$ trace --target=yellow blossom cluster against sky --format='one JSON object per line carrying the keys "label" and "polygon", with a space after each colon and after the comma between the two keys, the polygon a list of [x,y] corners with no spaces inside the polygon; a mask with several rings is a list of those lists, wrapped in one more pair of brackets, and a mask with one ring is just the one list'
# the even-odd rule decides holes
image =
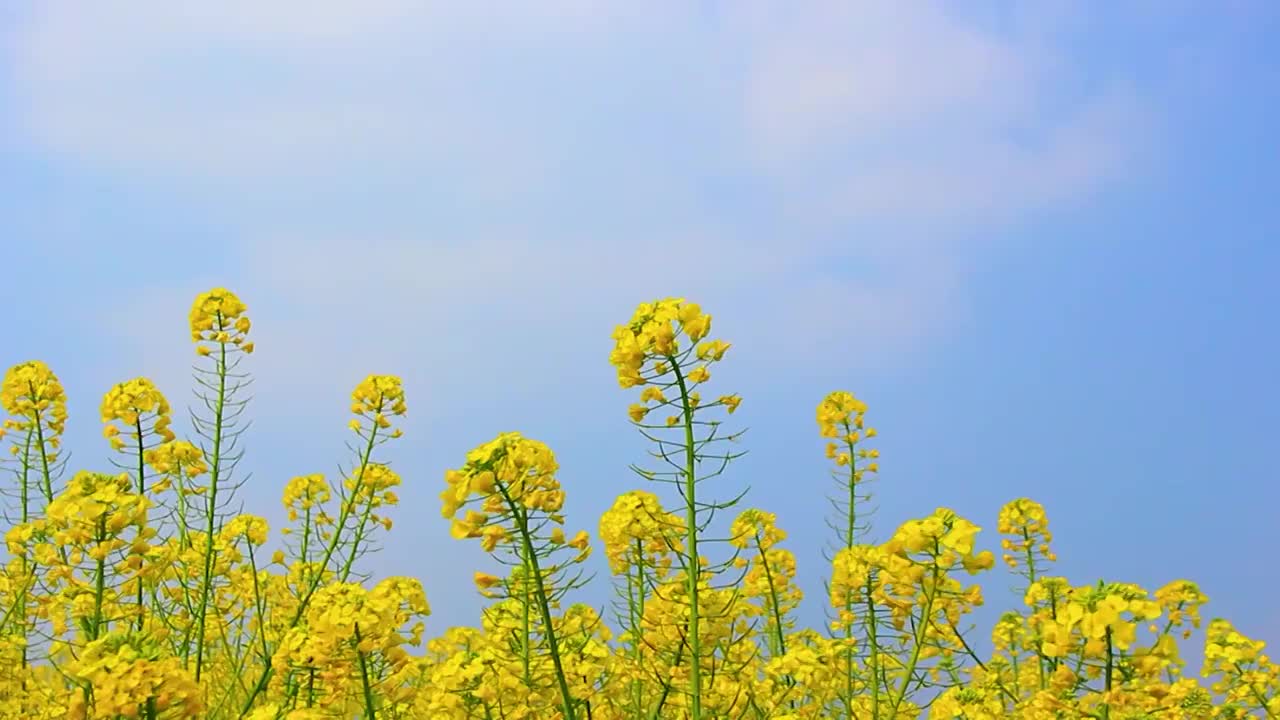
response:
{"label": "yellow blossom cluster against sky", "polygon": [[[650,451],[632,470],[646,488],[622,492],[594,528],[575,527],[564,511],[572,499],[551,446],[517,432],[502,432],[443,473],[439,513],[455,541],[476,540],[500,572],[476,571],[472,580],[483,607],[479,626],[428,627],[430,579],[372,573],[368,555],[391,543],[402,478],[391,466],[410,406],[400,377],[371,374],[351,391],[347,457],[336,473],[299,475],[279,486],[286,521],[275,527],[240,497],[254,346],[247,306],[237,295],[220,287],[196,297],[190,315],[197,405],[180,440],[166,397],[146,378],[132,378],[107,389],[100,413],[109,454],[99,470],[69,470],[63,446],[69,398],[53,369],[36,360],[10,367],[0,387],[8,461],[6,553],[0,583],[0,718],[250,718],[398,718],[610,720],[1008,718],[1232,718],[1280,716],[1280,668],[1253,639],[1223,619],[1203,615],[1208,597],[1190,580],[1176,579],[1152,590],[1119,579],[1080,583],[1059,574],[1046,509],[1027,497],[1005,503],[992,532],[944,506],[901,524],[880,543],[869,538],[880,456],[867,404],[848,391],[832,391],[816,406],[817,435],[827,440],[828,495],[812,502],[828,529],[830,554],[796,556],[775,513],[754,506],[734,472],[745,442],[733,419],[745,398],[711,389],[735,353],[700,305],[675,297],[642,304],[612,333],[618,386],[640,399],[626,412]],[[800,566],[823,569],[825,622],[807,625],[796,612],[806,597],[796,580]],[[1006,608],[993,624],[976,622],[995,571],[997,546],[1015,588],[991,598]],[[589,586],[610,587],[615,601],[605,609],[580,601]],[[609,573],[589,575],[583,564],[602,546]]]}

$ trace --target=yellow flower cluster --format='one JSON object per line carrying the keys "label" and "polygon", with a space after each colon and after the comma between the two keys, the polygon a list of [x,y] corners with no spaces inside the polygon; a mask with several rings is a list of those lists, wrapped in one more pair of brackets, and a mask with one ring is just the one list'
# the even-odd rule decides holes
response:
{"label": "yellow flower cluster", "polygon": [[[826,456],[841,467],[852,466],[855,483],[861,482],[864,473],[878,473],[879,450],[860,447],[860,443],[877,435],[876,428],[865,427],[866,404],[847,391],[835,391],[826,396],[816,409],[817,420],[822,437],[833,439],[826,445]],[[856,460],[868,461],[863,465],[854,467]]]}
{"label": "yellow flower cluster", "polygon": [[[330,712],[346,709],[351,715],[365,709],[366,687],[370,696],[376,693],[384,710],[389,713],[398,705],[405,705],[410,698],[404,691],[420,670],[407,649],[420,644],[424,628],[422,620],[431,612],[420,582],[410,578],[388,578],[369,590],[356,583],[334,583],[326,585],[317,591],[304,616],[304,621],[288,631],[275,651],[273,665],[308,679],[308,704],[328,707]],[[376,666],[376,682],[369,681],[370,666]]]}
{"label": "yellow flower cluster", "polygon": [[[67,418],[66,394],[58,378],[43,362],[29,361],[9,368],[0,384],[0,404],[9,416],[0,427],[0,439],[9,431],[16,431],[19,435],[11,446],[12,454],[30,453],[32,441],[37,444],[35,450],[49,464],[56,462],[61,438]],[[24,464],[32,461],[29,457],[23,456]]]}
{"label": "yellow flower cluster", "polygon": [[730,527],[730,542],[738,548],[757,547],[761,550],[766,551],[772,548],[778,543],[786,539],[787,535],[784,531],[776,526],[776,515],[759,509],[746,509],[733,522]]}
{"label": "yellow flower cluster", "polygon": [[351,429],[365,437],[374,437],[378,432],[390,429],[389,437],[398,438],[404,434],[400,428],[392,428],[392,418],[405,415],[407,409],[402,382],[399,377],[387,375],[370,375],[353,389],[351,411],[356,417],[349,422]]}
{"label": "yellow flower cluster", "polygon": [[172,422],[170,404],[151,381],[145,378],[138,378],[116,385],[105,395],[101,409],[102,421],[104,425],[104,436],[109,439],[113,449],[122,451],[127,443],[122,436],[131,437],[135,447],[144,442],[147,433],[155,434],[164,442],[174,441],[176,437],[170,427]]}
{"label": "yellow flower cluster", "polygon": [[1241,713],[1259,712],[1268,717],[1280,717],[1280,665],[1264,653],[1265,643],[1250,638],[1240,633],[1226,619],[1214,619],[1207,630],[1204,664],[1201,675],[1216,679],[1211,688],[1214,693],[1224,696],[1228,706]]}
{"label": "yellow flower cluster", "polygon": [[[119,473],[61,472],[68,399],[56,375],[40,362],[25,362],[5,372],[0,397],[12,459],[3,493],[12,498],[0,571],[0,719],[405,720],[910,720],[916,718],[1046,720],[1196,720],[1280,717],[1280,669],[1260,641],[1203,612],[1209,600],[1194,582],[1178,578],[1152,591],[1114,580],[1078,585],[1052,571],[1057,558],[1045,508],[1030,498],[1013,499],[993,517],[1000,544],[986,538],[978,524],[945,507],[902,523],[882,542],[871,542],[870,478],[880,470],[865,402],[843,390],[820,399],[815,414],[835,488],[827,510],[829,560],[817,567],[825,582],[827,623],[804,627],[805,599],[797,581],[816,567],[792,552],[778,513],[738,505],[746,491],[711,499],[704,484],[733,485],[738,438],[705,411],[738,409],[737,394],[706,402],[699,393],[730,345],[711,336],[711,316],[678,297],[643,304],[613,335],[612,363],[622,388],[640,388],[629,414],[650,448],[655,468],[633,468],[653,488],[622,491],[598,520],[615,600],[609,613],[583,603],[592,538],[565,528],[568,500],[556,454],[543,443],[509,431],[469,451],[460,467],[445,471],[440,507],[455,539],[478,539],[493,567],[473,575],[481,611],[476,626],[426,630],[430,608],[422,583],[408,576],[375,580],[365,560],[391,528],[400,486],[419,483],[394,471],[386,450],[407,410],[404,383],[394,375],[369,375],[349,395],[354,440],[339,475],[303,474],[280,482],[283,528],[270,527],[271,512],[240,513],[245,397],[249,323],[245,303],[224,288],[199,295],[191,309],[191,333],[202,356],[193,378],[202,401],[181,440],[165,397],[143,377],[114,385],[103,398],[101,415]],[[977,643],[973,618],[996,580],[996,551],[1017,583],[1014,600]],[[1199,675],[1187,672],[1186,642],[1204,636]],[[645,423],[658,410],[666,421]]]}
{"label": "yellow flower cluster", "polygon": [[0,390],[0,403],[9,414],[21,418],[33,418],[40,413],[49,413],[65,421],[66,415],[65,407],[66,396],[60,381],[44,363],[37,361],[29,361],[10,368],[5,374]]}
{"label": "yellow flower cluster", "polygon": [[1101,658],[1109,647],[1123,651],[1132,647],[1136,641],[1138,624],[1160,617],[1159,604],[1148,599],[1146,592],[1136,587],[1115,584],[1070,589],[1058,607],[1057,619],[1045,621],[1042,626],[1044,639],[1041,649],[1045,655],[1052,658],[1061,657],[1069,652],[1073,645],[1080,644],[1083,655],[1087,658]]}
{"label": "yellow flower cluster", "polygon": [[1010,568],[1025,573],[1034,579],[1038,560],[1042,565],[1054,562],[1056,558],[1050,548],[1053,537],[1048,528],[1048,522],[1044,507],[1029,498],[1021,498],[1007,504],[1002,508],[998,520],[998,531],[1006,536],[1002,541],[1003,559]]}
{"label": "yellow flower cluster", "polygon": [[[730,345],[723,341],[706,339],[711,329],[711,316],[702,312],[700,305],[678,298],[670,298],[639,305],[630,323],[618,326],[612,335],[616,345],[610,355],[610,361],[617,371],[619,384],[624,388],[646,385],[638,403],[631,405],[628,412],[634,422],[641,423],[654,409],[673,408],[676,413],[690,414],[690,410],[704,404],[696,388],[711,379],[711,364],[721,361]],[[712,405],[724,406],[730,415],[740,406],[741,396],[732,394],[720,396]],[[678,414],[666,418],[666,426],[676,425],[680,419]],[[668,398],[666,393],[675,391],[681,394],[680,401]]]}
{"label": "yellow flower cluster", "polygon": [[91,705],[83,694],[70,700],[67,718],[111,720],[122,717],[201,718],[204,712],[203,694],[191,676],[174,657],[164,657],[161,645],[148,638],[114,632],[104,638],[91,642],[73,664],[71,674],[78,681],[94,689]]}
{"label": "yellow flower cluster", "polygon": [[43,525],[53,532],[52,541],[61,546],[86,548],[87,554],[95,560],[100,560],[116,550],[124,548],[127,544],[122,537],[122,531],[131,527],[142,528],[146,526],[149,501],[142,495],[130,492],[130,481],[127,474],[112,475],[82,471],[71,480],[64,492],[48,505]]}
{"label": "yellow flower cluster", "polygon": [[[801,592],[792,584],[796,573],[796,561],[793,554],[788,550],[776,546],[787,538],[786,532],[777,526],[775,514],[754,508],[745,510],[730,524],[730,544],[746,552],[745,556],[740,556],[736,564],[747,569],[740,585],[748,596],[763,598],[768,606],[767,611],[777,620],[781,614],[797,606],[801,598]],[[776,609],[773,605],[786,605]]]}
{"label": "yellow flower cluster", "polygon": [[283,504],[288,510],[290,521],[297,521],[301,513],[305,513],[318,506],[322,506],[330,500],[331,496],[328,484],[323,475],[318,474],[295,477],[288,482],[283,493]]}
{"label": "yellow flower cluster", "polygon": [[665,572],[671,565],[673,551],[680,547],[680,539],[685,529],[681,518],[663,509],[657,496],[647,491],[635,490],[620,495],[602,516],[599,525],[599,534],[612,569],[616,573],[624,573],[628,568],[646,563]]}
{"label": "yellow flower cluster", "polygon": [[188,441],[172,440],[157,446],[147,451],[144,456],[146,464],[159,474],[166,476],[178,474],[191,478],[196,477],[208,471],[208,468],[201,450]]}
{"label": "yellow flower cluster", "polygon": [[251,325],[246,306],[235,294],[224,288],[216,288],[197,296],[188,315],[192,340],[197,343],[197,353],[208,356],[212,350],[211,344],[226,350],[237,348],[245,353],[252,353],[255,345],[247,339]]}
{"label": "yellow flower cluster", "polygon": [[[505,433],[469,452],[463,469],[446,471],[445,478],[447,487],[441,494],[443,517],[454,519],[454,537],[480,537],[490,516],[502,514],[515,507],[525,510],[539,510],[556,515],[563,506],[565,494],[555,476],[558,464],[552,451],[544,443],[523,437],[518,433]],[[465,518],[456,518],[458,511],[473,499],[478,500],[482,509],[478,512],[468,512]]]}

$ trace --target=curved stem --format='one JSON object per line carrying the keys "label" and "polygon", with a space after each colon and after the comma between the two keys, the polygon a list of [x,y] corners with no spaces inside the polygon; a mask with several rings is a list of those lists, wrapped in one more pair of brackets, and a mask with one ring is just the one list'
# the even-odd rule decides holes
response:
{"label": "curved stem", "polygon": [[[341,510],[331,538],[318,565],[318,571],[307,581],[307,589],[301,598],[289,625],[290,629],[296,627],[308,608],[311,599],[319,587],[326,569],[341,539],[341,529],[345,527],[354,506],[353,502],[342,503]],[[272,663],[269,657],[264,664],[264,668],[248,697],[242,707],[241,717],[247,715],[256,699],[266,687],[273,673]],[[363,486],[364,471],[368,466],[373,448],[376,444],[378,427],[375,423],[371,430],[362,456],[352,497],[357,496]]]}
{"label": "curved stem", "polygon": [[915,634],[911,656],[905,670],[901,685],[894,697],[890,711],[890,718],[896,717],[898,711],[908,692],[910,683],[920,659],[927,629],[931,621],[933,606],[937,591],[937,583],[940,572],[935,558],[933,565],[932,577],[918,628]]}
{"label": "curved stem", "polygon": [[[37,446],[42,464],[42,490],[48,503],[53,503],[53,495],[51,470],[47,452],[40,413],[38,409],[33,412],[33,422],[35,429]],[[35,396],[34,386],[31,395]]]}
{"label": "curved stem", "polygon": [[354,635],[357,646],[357,655],[359,662],[366,716],[370,720],[376,720],[376,713],[372,690],[369,680],[369,676],[365,654],[359,647],[362,639],[358,623],[354,625]]}
{"label": "curved stem", "polygon": [[499,482],[495,485],[510,509],[522,542],[523,552],[532,576],[535,595],[544,624],[549,653],[551,657],[563,706],[565,720],[575,720],[574,703],[563,667],[556,634],[544,585],[542,572],[533,545],[527,516],[510,495],[507,488]]}
{"label": "curved stem", "polygon": [[701,699],[701,657],[699,587],[701,565],[698,553],[698,532],[696,494],[696,452],[693,425],[693,411],[685,378],[675,357],[668,356],[680,391],[685,439],[685,475],[684,496],[686,507],[686,523],[687,545],[685,565],[690,606],[688,639],[691,659],[689,686],[691,720],[702,720]]}
{"label": "curved stem", "polygon": [[253,585],[254,599],[258,622],[258,632],[260,636],[264,661],[269,658],[270,654],[267,638],[267,622],[265,601],[261,590],[253,545],[246,539],[247,548],[250,564],[250,568],[253,575]]}
{"label": "curved stem", "polygon": [[766,554],[762,546],[758,531],[756,537],[756,544],[762,566],[766,576],[766,581],[769,587],[769,596],[768,601],[773,619],[778,655],[786,655],[786,648],[780,604],[776,588],[774,584],[772,571]]}

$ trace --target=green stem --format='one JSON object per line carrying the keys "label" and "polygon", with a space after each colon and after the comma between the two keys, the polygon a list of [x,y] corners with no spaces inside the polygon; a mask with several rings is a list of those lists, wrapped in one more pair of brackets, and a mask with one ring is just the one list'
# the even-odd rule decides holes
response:
{"label": "green stem", "polygon": [[869,572],[865,590],[866,597],[869,654],[869,674],[872,696],[873,718],[879,718],[880,696],[881,684],[880,680],[878,634],[878,624],[873,594],[873,580]]}
{"label": "green stem", "polygon": [[[196,661],[194,674],[195,682],[199,682],[201,678],[205,648],[205,638],[209,598],[211,593],[213,562],[214,532],[217,518],[216,511],[216,500],[221,467],[221,449],[224,415],[227,371],[226,362],[226,343],[219,343],[219,357],[217,362],[218,388],[214,411],[214,431],[210,481],[206,512],[206,538],[201,588],[201,599],[198,612],[198,628],[196,640]],[[217,320],[220,330],[222,326],[222,315],[218,313]]]}
{"label": "green stem", "polygon": [[[102,635],[103,616],[102,611],[105,592],[105,556],[96,560],[95,579],[95,603],[93,630],[90,640],[96,640]],[[97,535],[96,540],[99,547],[106,541],[106,520],[105,515],[99,518]]]}
{"label": "green stem", "polygon": [[359,649],[359,645],[362,641],[359,625],[355,623],[354,628],[354,634],[357,645],[357,655],[359,662],[366,716],[370,720],[376,720],[376,714],[371,685],[370,685],[366,659],[363,651]]}
{"label": "green stem", "polygon": [[[1106,692],[1110,693],[1113,687],[1114,655],[1114,650],[1112,640],[1112,631],[1108,627],[1105,632],[1106,649],[1105,686]],[[1109,703],[1104,703],[1101,708],[1103,719],[1109,718]]]}
{"label": "green stem", "polygon": [[[138,495],[144,495],[146,490],[145,485],[145,473],[143,432],[140,415],[135,419],[138,447]],[[144,625],[144,592],[141,572],[139,572],[138,579],[137,604],[138,611],[137,628],[140,632]]]}
{"label": "green stem", "polygon": [[[306,591],[301,598],[289,625],[290,629],[295,628],[305,613],[311,598],[320,586],[325,569],[331,560],[341,538],[341,529],[345,527],[354,506],[354,502],[343,502],[338,520],[321,560],[318,565],[319,569],[308,581]],[[264,664],[264,668],[242,708],[241,717],[247,715],[257,697],[266,687],[273,673],[273,667],[269,657]],[[378,429],[376,423],[371,429],[365,449],[361,459],[356,485],[352,491],[352,497],[358,496],[363,484],[364,470],[368,466]],[[378,403],[380,410],[382,400]]]}
{"label": "green stem", "polygon": [[528,560],[525,556],[524,546],[522,543],[520,550],[522,576],[520,580],[520,589],[522,620],[521,655],[524,682],[527,688],[532,688],[531,660],[532,650],[532,624],[529,585],[531,570]]}
{"label": "green stem", "polygon": [[[672,689],[672,681],[669,679],[661,681],[663,688],[658,700],[649,716],[649,720],[658,720]],[[684,650],[687,645],[687,638],[682,638],[681,644],[677,648],[676,654],[672,663],[671,667],[678,667],[683,657]]]}
{"label": "green stem", "polygon": [[[635,668],[640,668],[643,648],[640,638],[642,628],[645,597],[644,578],[644,559],[643,542],[637,538],[635,542],[635,579],[628,574],[628,602],[631,619],[632,649],[632,660]],[[632,682],[634,710],[638,713],[643,706],[643,682],[638,678]]]}
{"label": "green stem", "polygon": [[843,426],[846,431],[846,445],[849,456],[848,506],[845,548],[852,548],[855,542],[857,497],[856,493],[857,479],[855,444],[847,438],[853,431],[846,419]]}
{"label": "green stem", "polygon": [[[17,614],[21,636],[25,638],[27,634],[27,623],[26,610],[27,606],[28,576],[34,581],[36,566],[29,558],[29,554],[24,552],[22,556],[22,571],[23,583],[21,592],[9,612],[13,612],[15,608],[22,608]],[[25,524],[30,521],[29,496],[30,450],[34,435],[33,429],[28,428],[22,454],[22,467],[20,488],[21,500],[21,523]],[[21,648],[21,667],[25,669],[28,665],[28,645],[24,642]],[[23,683],[24,690],[26,686],[26,678],[24,674]],[[1,629],[7,623],[0,623]]]}
{"label": "green stem", "polygon": [[[846,515],[845,549],[852,549],[855,545],[857,494],[856,489],[857,483],[856,456],[854,443],[847,438],[853,431],[848,420],[843,421],[846,446],[850,458],[847,488],[848,494],[848,509]],[[845,639],[849,646],[846,650],[846,696],[844,701],[847,715],[851,720],[853,716],[854,651],[852,645],[854,638],[852,623],[845,623]],[[851,593],[846,593],[844,610],[847,617],[853,614],[854,599]],[[873,696],[873,713],[877,711],[878,696]],[[870,640],[874,646],[874,629]],[[870,588],[868,588],[868,604],[870,604]],[[873,685],[877,686],[873,677]]]}
{"label": "green stem", "polygon": [[[42,488],[47,502],[53,503],[53,495],[51,470],[48,458],[40,413],[38,409],[33,412],[33,423],[35,428],[37,443],[42,463]],[[33,385],[31,389],[33,399],[35,396],[35,390]]]}
{"label": "green stem", "polygon": [[770,594],[768,600],[773,620],[778,655],[786,655],[786,648],[780,602],[774,585],[772,571],[759,534],[757,531],[756,538],[756,543],[761,563],[765,573]]}
{"label": "green stem", "polygon": [[259,631],[264,661],[271,656],[267,639],[267,620],[265,603],[261,591],[253,545],[246,539],[251,571],[253,575],[253,586],[255,606],[258,618]]}
{"label": "green stem", "polygon": [[[41,488],[47,503],[51,504],[55,498],[52,485],[52,472],[48,456],[43,430],[41,415],[38,409],[33,412],[33,423],[36,435],[36,441],[41,461],[42,483]],[[59,545],[58,550],[60,558],[64,564],[68,562],[68,555],[65,547]],[[31,388],[32,397],[37,396],[33,384]]]}
{"label": "green stem", "polygon": [[[786,654],[786,646],[783,622],[778,594],[774,584],[772,571],[758,531],[756,537],[756,545],[769,589],[768,603],[772,612],[776,646],[776,656],[782,656]],[[790,688],[795,686],[795,678],[789,674],[785,676],[785,684]],[[789,708],[795,709],[796,701],[792,698],[789,702]]]}
{"label": "green stem", "polygon": [[927,628],[931,622],[933,605],[937,592],[937,583],[940,573],[935,556],[933,566],[932,579],[927,594],[925,606],[921,616],[921,621],[913,639],[913,647],[911,656],[905,670],[901,685],[893,700],[890,713],[891,718],[896,717],[901,705],[907,694],[911,680],[918,665],[924,642]]}
{"label": "green stem", "polygon": [[[955,623],[948,620],[948,626],[952,633],[959,641],[964,651],[984,671],[988,670],[986,664],[976,653],[964,637]],[[1016,704],[1018,700],[1017,694],[1008,690],[998,675],[994,679],[998,689]],[[1014,679],[1016,692],[1017,670],[1016,655],[1011,654],[1013,658]],[[952,667],[951,673],[955,676],[955,671]]]}
{"label": "green stem", "polygon": [[575,720],[574,702],[569,689],[561,658],[556,634],[545,589],[543,585],[543,577],[537,557],[533,547],[527,516],[513,499],[505,486],[497,482],[496,487],[510,508],[522,541],[523,551],[531,572],[535,595],[545,628],[547,642],[561,696],[565,720]]}
{"label": "green stem", "polygon": [[[1030,539],[1029,531],[1024,527],[1022,531],[1024,542],[1024,548],[1028,569],[1028,583],[1033,585],[1036,581],[1035,557]],[[1037,666],[1040,689],[1043,690],[1047,688],[1047,681],[1045,669],[1045,660],[1043,656],[1039,651],[1040,642],[1037,636]]]}
{"label": "green stem", "polygon": [[675,357],[668,355],[681,395],[685,443],[685,488],[687,548],[685,565],[690,605],[689,628],[689,642],[691,662],[689,684],[691,720],[701,720],[702,716],[699,584],[701,572],[701,566],[698,550],[698,531],[696,497],[696,452],[693,425],[693,411],[685,378]]}

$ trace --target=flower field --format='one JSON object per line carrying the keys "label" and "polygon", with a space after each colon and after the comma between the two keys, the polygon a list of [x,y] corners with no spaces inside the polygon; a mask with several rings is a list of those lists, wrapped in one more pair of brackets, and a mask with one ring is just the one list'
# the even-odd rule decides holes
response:
{"label": "flower field", "polygon": [[[1207,597],[1188,579],[1149,589],[1121,582],[1078,585],[1058,575],[1046,509],[1028,497],[1011,500],[988,529],[941,507],[904,524],[873,545],[866,518],[880,458],[869,410],[845,390],[817,398],[815,434],[825,438],[831,476],[829,501],[814,504],[830,525],[830,557],[795,557],[773,515],[736,492],[731,467],[744,448],[732,417],[744,398],[716,385],[716,367],[734,354],[700,306],[677,298],[642,304],[614,333],[610,359],[622,390],[617,401],[652,450],[633,465],[637,480],[591,528],[567,527],[555,453],[538,440],[507,432],[479,445],[442,474],[439,511],[458,542],[477,542],[505,571],[473,578],[485,608],[481,627],[432,628],[427,588],[414,577],[368,577],[363,559],[374,547],[395,541],[389,516],[401,479],[391,467],[409,401],[397,376],[368,376],[350,394],[352,449],[341,474],[296,476],[280,487],[288,524],[273,529],[259,515],[238,513],[236,465],[250,445],[248,391],[254,349],[248,308],[233,292],[217,288],[195,298],[190,315],[198,403],[181,433],[165,395],[145,377],[126,380],[106,391],[100,407],[107,452],[98,471],[68,468],[61,452],[69,401],[53,369],[35,360],[8,369],[2,387],[6,556],[0,575],[0,718],[152,718],[538,720],[1024,718],[1280,718],[1280,670],[1258,642],[1206,612]],[[797,564],[828,567],[825,597],[827,624],[803,628],[797,622]],[[974,627],[969,615],[982,604],[985,576],[1017,582],[1018,594],[991,599],[1008,610],[990,627]],[[616,602],[602,610],[575,598],[587,583],[612,583]],[[582,562],[594,551],[606,554],[610,577],[587,577]]]}

